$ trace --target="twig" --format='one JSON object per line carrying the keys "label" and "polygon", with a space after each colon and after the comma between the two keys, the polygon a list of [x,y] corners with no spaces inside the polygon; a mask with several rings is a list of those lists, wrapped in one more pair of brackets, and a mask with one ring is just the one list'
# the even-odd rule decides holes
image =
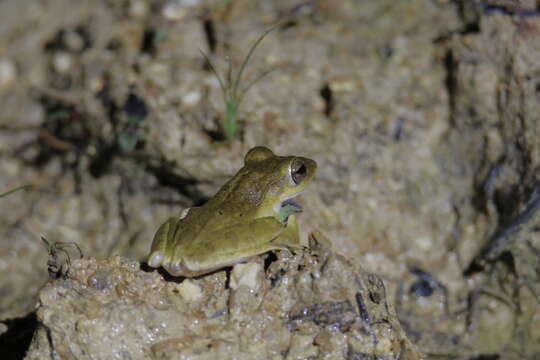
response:
{"label": "twig", "polygon": [[464,275],[468,276],[478,271],[484,267],[486,263],[495,261],[503,251],[503,247],[508,243],[510,239],[520,231],[523,224],[529,221],[540,207],[540,183],[538,183],[532,200],[527,207],[505,226],[499,229],[492,235],[487,243],[475,257],[464,272]]}

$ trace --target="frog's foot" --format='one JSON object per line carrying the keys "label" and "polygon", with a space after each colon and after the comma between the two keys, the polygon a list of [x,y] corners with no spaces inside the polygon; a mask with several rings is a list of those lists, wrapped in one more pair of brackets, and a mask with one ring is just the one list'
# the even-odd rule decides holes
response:
{"label": "frog's foot", "polygon": [[149,266],[153,268],[157,268],[161,266],[165,257],[165,256],[163,253],[155,252],[151,254],[147,262]]}
{"label": "frog's foot", "polygon": [[163,264],[162,263],[163,268],[170,274],[174,276],[186,276],[189,272],[184,265],[180,262],[167,262]]}
{"label": "frog's foot", "polygon": [[301,245],[297,244],[299,245],[292,246],[289,244],[287,244],[287,250],[292,253],[295,254],[302,253],[308,250],[309,249],[307,246]]}
{"label": "frog's foot", "polygon": [[183,272],[184,268],[180,262],[174,262],[167,258],[165,254],[161,252],[153,252],[149,257],[147,262],[150,267],[154,268],[158,268],[161,266],[167,270],[170,274],[176,276]]}
{"label": "frog's foot", "polygon": [[278,237],[271,242],[273,249],[287,250],[289,253],[296,254],[302,252],[307,248],[300,244],[299,231],[296,216],[290,215],[287,221],[287,224],[285,228]]}
{"label": "frog's foot", "polygon": [[166,258],[164,254],[159,252],[153,252],[150,256],[147,262],[149,266],[153,268],[157,268],[161,266],[170,274],[174,276],[184,276],[192,272],[181,262],[175,262],[170,260]]}
{"label": "frog's foot", "polygon": [[273,245],[274,249],[287,251],[293,255],[294,255],[305,252],[308,248],[309,247],[298,244],[282,243],[284,244],[278,243],[273,243]]}
{"label": "frog's foot", "polygon": [[180,262],[176,262],[172,261],[166,257],[164,253],[158,252],[153,252],[149,257],[147,262],[150,267],[154,268],[158,268],[161,266],[168,271],[171,275],[176,276],[183,275],[187,270],[185,266]]}
{"label": "frog's foot", "polygon": [[147,262],[150,267],[157,268],[166,263],[165,259],[167,254],[170,240],[174,237],[174,233],[176,226],[177,220],[172,217],[165,222],[160,226],[154,237],[152,245],[150,254]]}

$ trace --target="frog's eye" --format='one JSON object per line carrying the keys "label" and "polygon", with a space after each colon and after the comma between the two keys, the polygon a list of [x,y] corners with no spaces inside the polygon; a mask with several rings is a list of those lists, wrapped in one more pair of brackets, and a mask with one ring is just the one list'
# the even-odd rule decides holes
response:
{"label": "frog's eye", "polygon": [[305,178],[307,173],[307,169],[303,162],[297,159],[294,159],[290,167],[290,172],[291,178],[295,186],[300,184],[304,179]]}

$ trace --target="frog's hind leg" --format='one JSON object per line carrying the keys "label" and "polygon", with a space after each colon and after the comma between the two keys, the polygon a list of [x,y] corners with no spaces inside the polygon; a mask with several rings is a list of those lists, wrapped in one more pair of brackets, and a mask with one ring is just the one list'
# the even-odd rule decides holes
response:
{"label": "frog's hind leg", "polygon": [[183,266],[193,272],[205,272],[242,262],[271,250],[282,249],[293,252],[304,248],[299,244],[298,229],[295,219],[291,215],[286,226],[274,217],[266,217],[255,219],[216,230],[205,234],[198,239],[197,248],[200,252],[189,251],[183,259]]}
{"label": "frog's hind leg", "polygon": [[162,265],[165,258],[168,246],[169,241],[174,238],[174,233],[176,230],[177,219],[171,216],[168,220],[161,225],[155,235],[153,240],[149,257],[147,262],[150,267],[156,268]]}

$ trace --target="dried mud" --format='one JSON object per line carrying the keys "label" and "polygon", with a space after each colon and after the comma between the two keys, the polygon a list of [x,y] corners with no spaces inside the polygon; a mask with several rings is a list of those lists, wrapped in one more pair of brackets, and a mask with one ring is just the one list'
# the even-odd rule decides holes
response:
{"label": "dried mud", "polygon": [[[37,325],[31,356],[51,357],[50,347],[69,358],[73,349],[65,338],[79,315],[82,321],[76,349],[92,352],[98,342],[112,352],[165,358],[199,351],[202,358],[219,349],[240,349],[240,345],[223,337],[212,350],[212,338],[194,337],[181,326],[195,326],[199,335],[210,314],[200,314],[199,323],[169,325],[187,337],[161,329],[150,330],[145,317],[160,311],[184,322],[187,310],[200,305],[227,312],[213,320],[231,336],[236,331],[250,331],[260,337],[244,349],[265,348],[267,358],[290,356],[321,358],[329,348],[328,358],[363,358],[365,350],[357,350],[354,341],[369,342],[372,336],[355,334],[367,323],[349,288],[344,296],[297,301],[305,307],[276,310],[274,349],[262,343],[260,306],[266,301],[235,285],[235,281],[261,285],[256,292],[271,295],[273,269],[279,264],[300,278],[303,271],[286,268],[287,261],[300,262],[308,258],[278,259],[266,271],[257,263],[235,268],[228,281],[224,272],[180,283],[138,270],[137,261],[144,262],[155,230],[165,219],[187,207],[203,203],[241,166],[244,153],[255,145],[266,145],[279,155],[294,154],[315,158],[319,165],[317,179],[301,199],[305,210],[300,219],[305,244],[310,231],[320,230],[331,240],[333,252],[344,255],[360,275],[359,265],[383,281],[389,306],[394,307],[407,336],[426,357],[461,359],[480,358],[531,359],[539,356],[540,238],[538,234],[540,139],[539,128],[540,21],[538,1],[470,0],[282,1],[123,0],[119,1],[4,0],[0,4],[0,193],[27,183],[34,189],[0,198],[0,346],[16,358],[22,358]],[[225,142],[222,124],[224,108],[219,84],[198,50],[206,51],[219,72],[237,68],[262,31],[279,24],[260,44],[246,70],[246,83],[268,70],[274,71],[252,87],[241,105],[238,136]],[[116,344],[107,337],[91,340],[89,333],[108,330],[147,336],[133,347]],[[74,312],[106,295],[108,307],[61,317],[62,291]],[[55,268],[41,235],[51,243],[76,243],[86,256],[81,262],[73,247],[58,251]],[[404,339],[392,315],[391,354],[399,354],[398,339]],[[106,312],[115,317],[114,329],[104,321],[93,324],[88,316],[101,316]],[[212,285],[227,304],[203,300]],[[138,319],[140,328],[122,323],[122,310]],[[241,326],[230,319],[248,315],[254,320]],[[89,285],[87,269],[103,269]],[[281,285],[283,299],[296,296]],[[70,257],[72,277],[63,279]],[[170,309],[159,311],[159,295]],[[139,297],[146,312],[135,311]],[[156,287],[144,291],[144,278]],[[242,271],[255,277],[242,280]],[[346,274],[355,272],[343,264]]]}

